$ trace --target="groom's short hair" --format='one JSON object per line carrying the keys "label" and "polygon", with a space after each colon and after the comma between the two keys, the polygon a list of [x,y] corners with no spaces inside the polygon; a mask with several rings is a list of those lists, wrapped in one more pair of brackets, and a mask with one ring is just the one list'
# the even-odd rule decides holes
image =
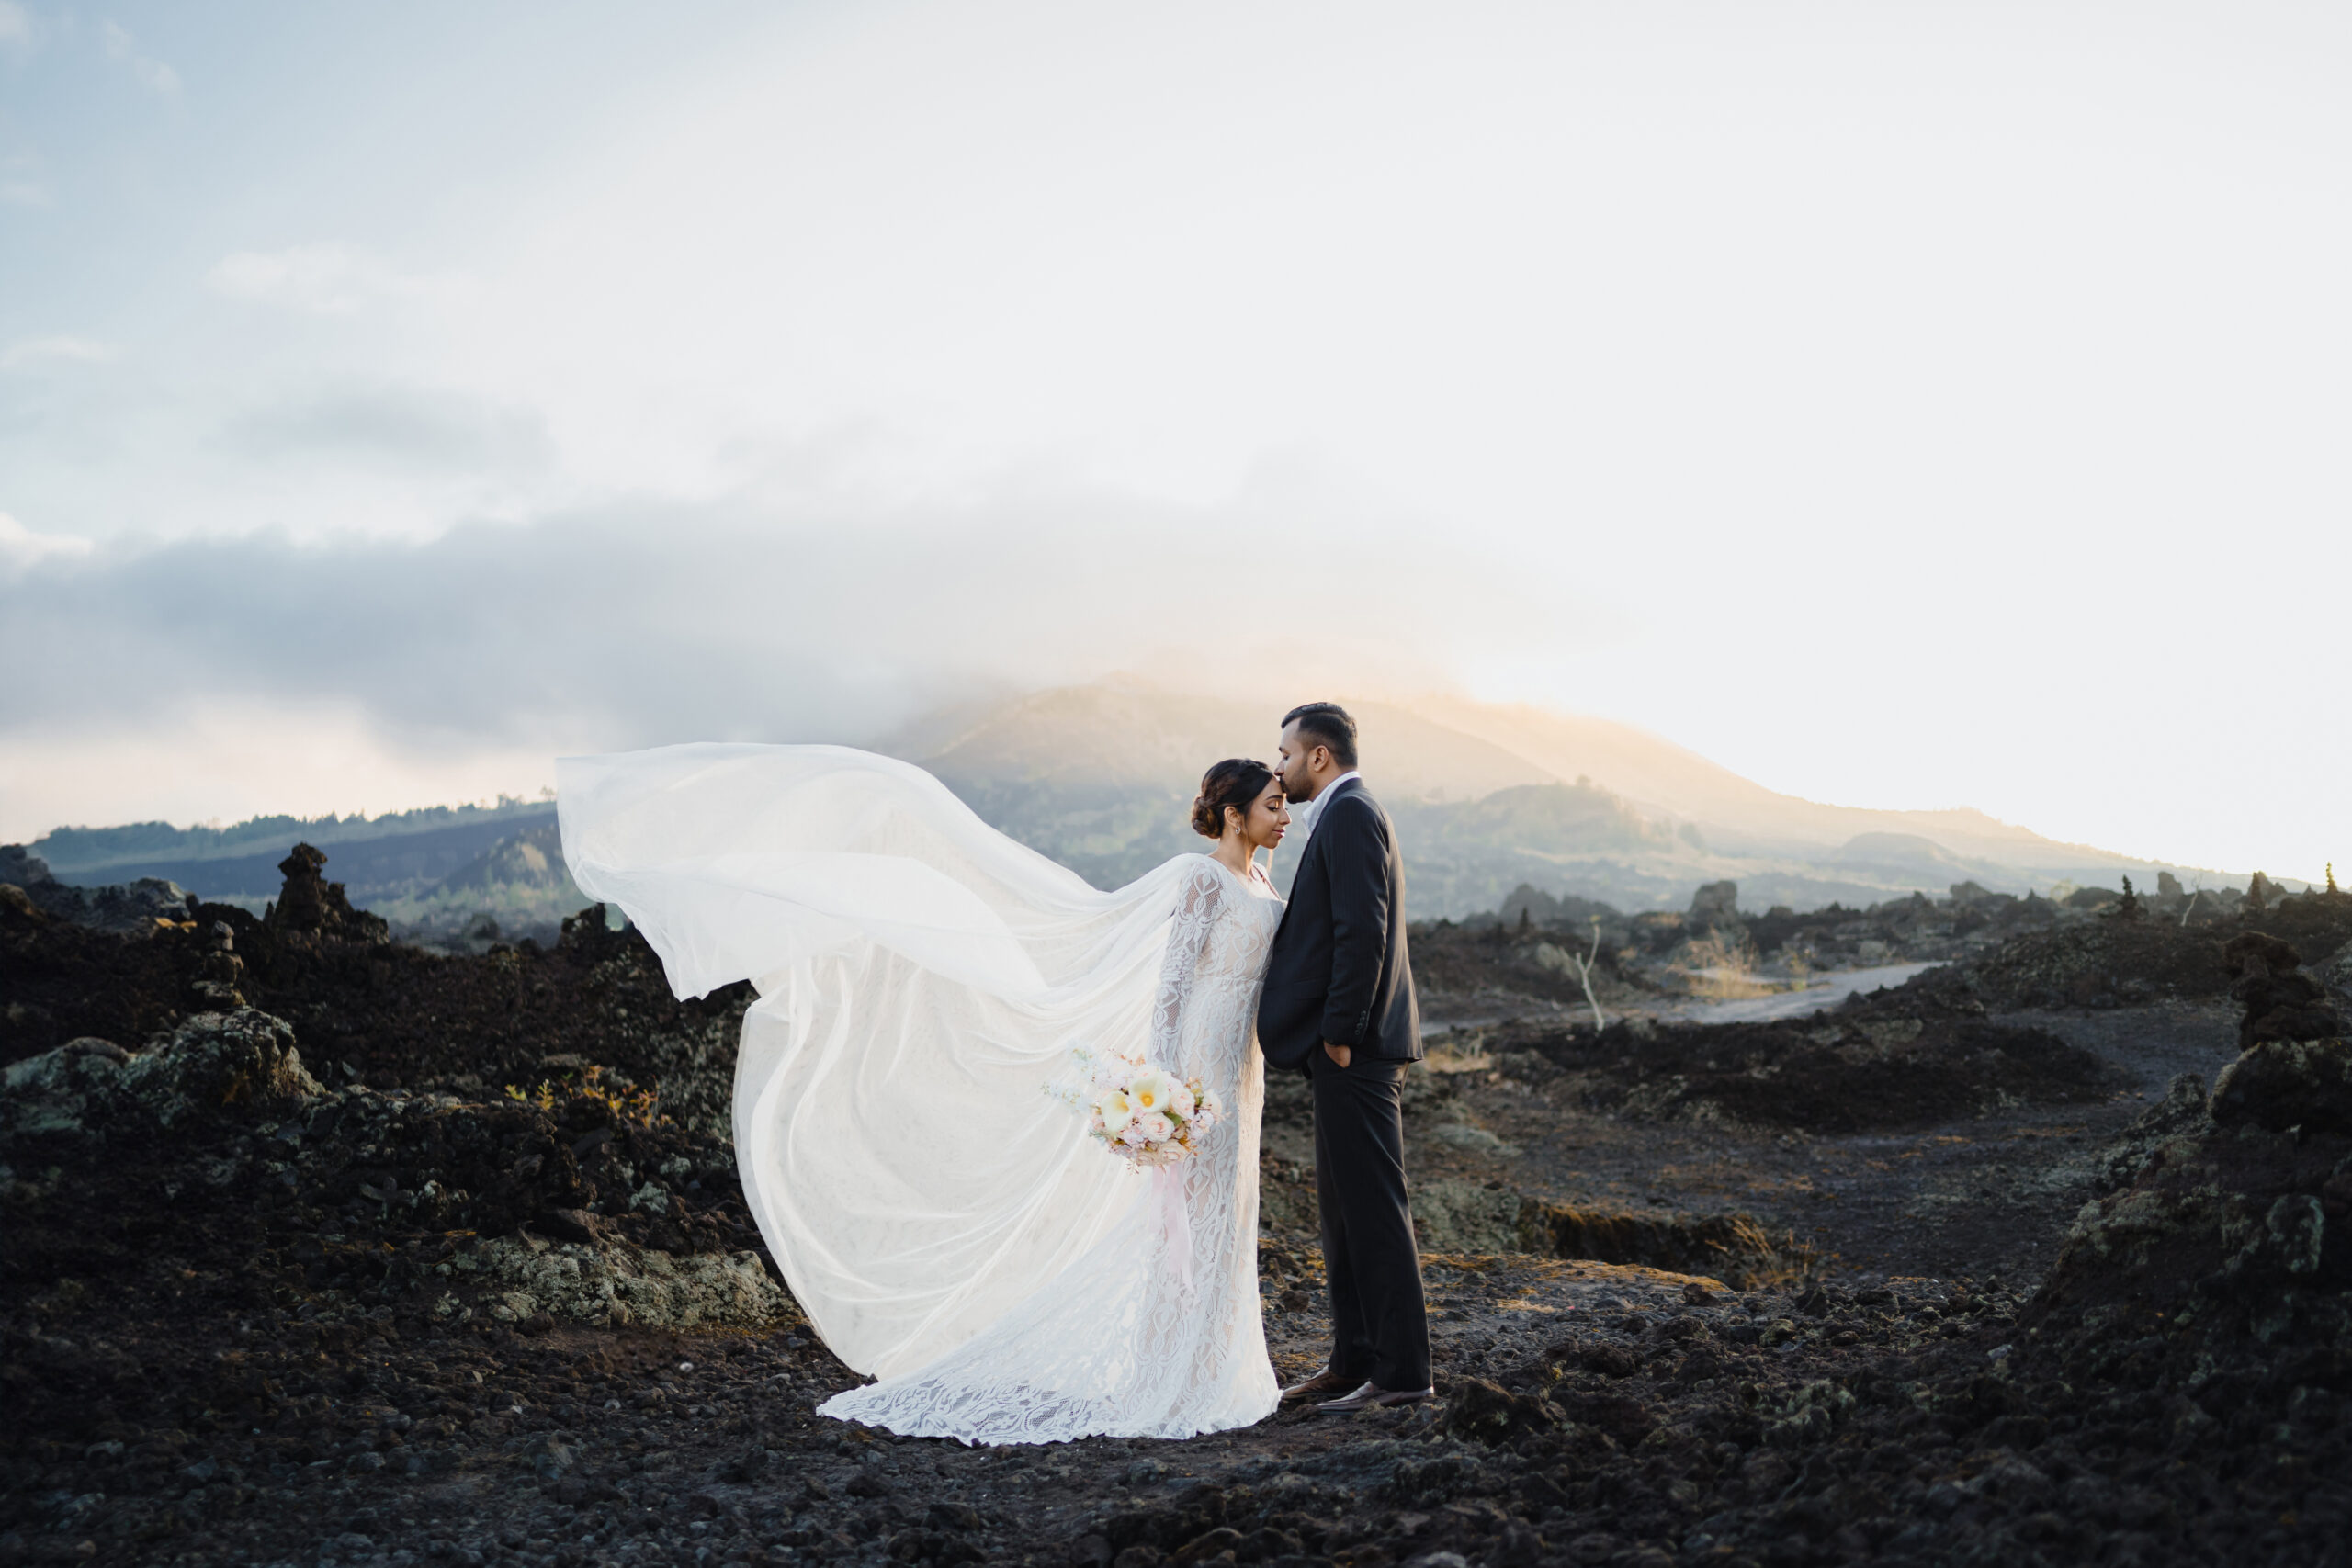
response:
{"label": "groom's short hair", "polygon": [[1324,744],[1343,769],[1354,769],[1358,764],[1356,723],[1344,708],[1334,703],[1319,702],[1297,705],[1283,716],[1283,727],[1297,726],[1301,739]]}

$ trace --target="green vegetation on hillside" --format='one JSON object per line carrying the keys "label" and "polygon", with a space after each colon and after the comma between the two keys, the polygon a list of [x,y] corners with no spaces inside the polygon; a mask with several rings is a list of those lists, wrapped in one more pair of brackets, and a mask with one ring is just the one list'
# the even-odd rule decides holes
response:
{"label": "green vegetation on hillside", "polygon": [[159,821],[105,828],[64,827],[54,829],[29,846],[61,876],[103,871],[115,866],[158,860],[198,861],[270,852],[281,853],[297,840],[323,846],[345,841],[379,839],[547,812],[550,793],[537,799],[501,795],[494,806],[433,807],[368,818],[360,815],[304,818],[283,814],[254,818],[227,827],[200,826],[181,828]]}
{"label": "green vegetation on hillside", "polygon": [[593,902],[572,881],[563,860],[558,825],[550,819],[525,829],[499,841],[475,861],[453,873],[423,894],[380,900],[374,908],[404,937],[437,946],[477,949],[494,940],[515,941],[526,936],[551,942],[562,919]]}

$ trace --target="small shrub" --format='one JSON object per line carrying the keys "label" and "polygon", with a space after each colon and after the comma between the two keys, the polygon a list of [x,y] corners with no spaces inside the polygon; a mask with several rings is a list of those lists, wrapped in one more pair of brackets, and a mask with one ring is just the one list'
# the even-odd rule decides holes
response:
{"label": "small shrub", "polygon": [[589,1065],[562,1083],[545,1079],[532,1091],[510,1083],[503,1090],[509,1099],[552,1113],[566,1100],[590,1100],[605,1108],[618,1122],[647,1127],[667,1122],[669,1119],[659,1113],[659,1096],[651,1090],[635,1089],[625,1092],[602,1081],[605,1069],[600,1065]]}

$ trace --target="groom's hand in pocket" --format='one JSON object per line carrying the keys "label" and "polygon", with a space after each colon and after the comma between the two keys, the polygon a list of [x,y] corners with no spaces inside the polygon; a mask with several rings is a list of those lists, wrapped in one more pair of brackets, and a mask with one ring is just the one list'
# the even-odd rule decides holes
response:
{"label": "groom's hand in pocket", "polygon": [[1327,1042],[1323,1045],[1323,1049],[1334,1063],[1343,1070],[1349,1067],[1351,1058],[1351,1047]]}

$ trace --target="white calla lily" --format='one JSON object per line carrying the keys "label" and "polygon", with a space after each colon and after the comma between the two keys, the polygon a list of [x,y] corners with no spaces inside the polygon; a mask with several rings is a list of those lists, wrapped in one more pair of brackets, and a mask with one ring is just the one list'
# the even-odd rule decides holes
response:
{"label": "white calla lily", "polygon": [[1163,1113],[1169,1110],[1173,1092],[1182,1087],[1166,1073],[1154,1069],[1137,1075],[1130,1086],[1129,1092],[1138,1114]]}
{"label": "white calla lily", "polygon": [[1094,1108],[1107,1134],[1114,1138],[1121,1136],[1136,1115],[1136,1106],[1128,1093],[1114,1089],[1097,1099]]}

